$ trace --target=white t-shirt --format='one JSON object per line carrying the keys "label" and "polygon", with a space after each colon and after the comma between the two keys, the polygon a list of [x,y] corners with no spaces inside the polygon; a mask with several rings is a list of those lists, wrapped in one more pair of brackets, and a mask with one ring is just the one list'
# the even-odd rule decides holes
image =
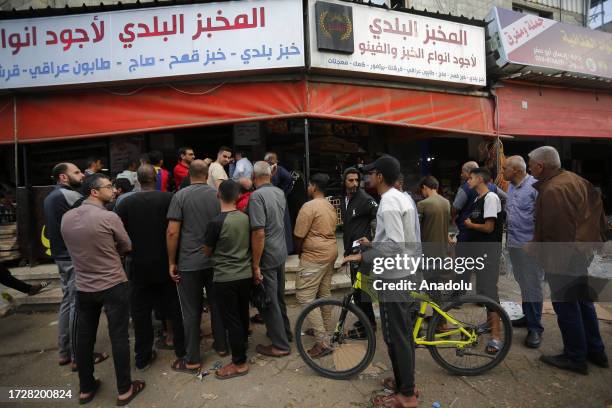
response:
{"label": "white t-shirt", "polygon": [[502,209],[500,198],[497,194],[493,192],[489,192],[485,197],[484,202],[483,217],[485,220],[489,218],[497,218]]}
{"label": "white t-shirt", "polygon": [[220,180],[222,181],[228,179],[227,174],[221,164],[217,162],[214,162],[210,164],[208,172],[208,179],[207,184],[212,187],[217,189],[216,182]]}

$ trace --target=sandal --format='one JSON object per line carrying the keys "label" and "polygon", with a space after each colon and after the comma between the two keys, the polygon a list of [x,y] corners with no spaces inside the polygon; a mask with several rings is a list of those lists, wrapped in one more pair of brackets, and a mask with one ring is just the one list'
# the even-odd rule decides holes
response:
{"label": "sandal", "polygon": [[201,366],[200,366],[196,368],[191,368],[187,367],[187,363],[185,359],[181,358],[176,360],[172,363],[171,368],[173,371],[191,374],[197,374],[197,373],[201,368]]}
{"label": "sandal", "polygon": [[312,348],[307,351],[307,352],[310,357],[310,358],[315,359],[321,358],[330,354],[333,353],[333,349],[329,347],[325,346],[320,343],[317,342]]}
{"label": "sandal", "polygon": [[[396,382],[394,378],[392,377],[387,377],[382,380],[382,384],[384,388],[388,390],[393,392],[397,392],[396,389]],[[413,391],[415,396],[420,399],[420,392],[416,386],[415,386]]]}
{"label": "sandal", "polygon": [[132,393],[129,397],[125,399],[121,399],[117,398],[116,405],[119,406],[124,406],[129,404],[139,393],[143,391],[146,385],[145,381],[139,380],[136,380],[132,381]]}
{"label": "sandal", "polygon": [[351,329],[346,333],[346,337],[350,339],[357,340],[365,340],[367,339],[367,335],[365,331],[365,329],[357,328],[355,329]]}
{"label": "sandal", "polygon": [[79,405],[83,405],[88,403],[92,401],[94,398],[101,385],[101,380],[97,379],[95,381],[93,390],[91,391],[87,397],[83,398],[79,397]]}
{"label": "sandal", "polygon": [[71,363],[72,362],[71,358],[67,357],[69,358],[61,359],[60,359],[58,363],[60,367],[61,366],[65,366]]}
{"label": "sandal", "polygon": [[[247,370],[242,372],[238,371],[233,363],[231,363],[218,370],[216,370],[215,375],[216,379],[224,380],[233,378],[246,375],[249,371],[249,369],[247,366]],[[224,375],[220,374],[221,371],[225,369],[230,366],[234,366],[233,370],[228,370],[228,373]]]}
{"label": "sandal", "polygon": [[490,339],[487,344],[485,351],[487,354],[494,355],[498,353],[502,348],[503,344],[500,340],[494,339]]}

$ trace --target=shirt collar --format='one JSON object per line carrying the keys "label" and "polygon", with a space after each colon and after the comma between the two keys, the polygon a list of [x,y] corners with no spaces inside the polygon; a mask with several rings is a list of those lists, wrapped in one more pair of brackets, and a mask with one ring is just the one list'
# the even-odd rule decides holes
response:
{"label": "shirt collar", "polygon": [[85,205],[91,205],[97,207],[101,209],[105,209],[106,208],[97,203],[90,201],[87,199],[85,200],[84,200],[82,204]]}

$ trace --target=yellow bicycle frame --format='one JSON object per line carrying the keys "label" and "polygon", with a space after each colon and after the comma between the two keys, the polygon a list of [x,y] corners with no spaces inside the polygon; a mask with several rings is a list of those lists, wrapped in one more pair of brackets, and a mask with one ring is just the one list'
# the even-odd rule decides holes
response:
{"label": "yellow bicycle frame", "polygon": [[[440,306],[433,302],[427,294],[411,291],[409,296],[420,302],[418,316],[414,325],[412,336],[416,345],[427,346],[444,346],[453,345],[461,349],[474,343],[478,337],[476,333],[468,331],[461,322],[456,319],[440,308]],[[450,330],[435,334],[436,340],[428,341],[425,336],[419,336],[419,334],[428,306],[443,317],[449,323],[457,327]],[[369,285],[362,285],[362,281],[363,275],[358,271],[352,288],[359,289],[368,294],[371,298],[373,302],[378,302],[378,297],[376,293],[370,289]],[[465,340],[446,340],[444,339],[457,334],[463,334]]]}

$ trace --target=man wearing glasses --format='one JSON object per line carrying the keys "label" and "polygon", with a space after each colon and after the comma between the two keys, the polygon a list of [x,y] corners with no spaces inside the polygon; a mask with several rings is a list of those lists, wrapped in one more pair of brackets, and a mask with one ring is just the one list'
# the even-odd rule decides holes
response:
{"label": "man wearing glasses", "polygon": [[104,309],[107,316],[109,336],[111,340],[118,394],[117,405],[125,405],[144,389],[145,385],[143,381],[132,381],[131,376],[128,328],[129,322],[129,290],[127,278],[120,258],[132,249],[132,244],[119,216],[104,207],[113,199],[113,185],[106,175],[96,173],[85,180],[83,192],[87,198],[81,206],[66,212],[61,223],[61,233],[67,248],[72,257],[76,275],[76,300],[79,322],[77,330],[77,347],[76,354],[80,385],[79,403],[83,404],[92,401],[100,385],[100,380],[94,378],[94,365],[93,352],[101,310]]}

